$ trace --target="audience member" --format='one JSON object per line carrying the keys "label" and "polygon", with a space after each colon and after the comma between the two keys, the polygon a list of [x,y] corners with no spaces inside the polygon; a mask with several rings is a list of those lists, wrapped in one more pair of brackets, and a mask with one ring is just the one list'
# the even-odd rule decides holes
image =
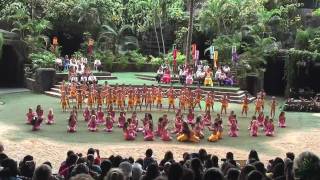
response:
{"label": "audience member", "polygon": [[145,154],[146,156],[143,161],[143,169],[146,170],[148,166],[154,162],[153,156],[152,158],[153,153],[152,149],[147,149]]}
{"label": "audience member", "polygon": [[45,164],[43,164],[41,165],[35,169],[35,170],[32,180],[52,180],[52,171],[51,167]]}

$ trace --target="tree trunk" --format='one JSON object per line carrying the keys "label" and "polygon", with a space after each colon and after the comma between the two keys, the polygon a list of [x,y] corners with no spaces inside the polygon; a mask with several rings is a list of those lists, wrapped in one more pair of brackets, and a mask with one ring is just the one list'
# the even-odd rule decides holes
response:
{"label": "tree trunk", "polygon": [[186,57],[186,64],[190,65],[190,51],[192,40],[193,23],[193,10],[194,0],[190,0],[189,3],[189,14],[190,12],[189,16],[188,31],[187,39],[187,43],[185,51]]}
{"label": "tree trunk", "polygon": [[158,51],[159,55],[158,53],[159,56],[161,54],[160,45],[158,37],[157,29],[155,28],[157,28],[156,25],[156,12],[154,15],[154,22],[153,20],[154,25],[154,29],[157,42],[158,47]]}
{"label": "tree trunk", "polygon": [[159,18],[159,21],[160,33],[162,41],[163,54],[164,58],[166,54],[165,48],[165,45],[164,40],[162,28],[162,22],[161,17],[157,17]]}

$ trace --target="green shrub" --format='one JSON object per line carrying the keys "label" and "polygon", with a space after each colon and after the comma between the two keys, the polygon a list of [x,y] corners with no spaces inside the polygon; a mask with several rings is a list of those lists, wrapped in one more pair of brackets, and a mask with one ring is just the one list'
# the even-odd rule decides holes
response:
{"label": "green shrub", "polygon": [[96,58],[94,59],[99,59],[101,62],[104,68],[104,69],[108,70],[112,69],[112,63],[114,62],[115,58],[115,57],[112,52],[108,50],[109,51],[103,52],[99,51],[95,52],[94,57]]}
{"label": "green shrub", "polygon": [[309,41],[310,35],[309,31],[305,30],[306,31],[302,30],[298,30],[296,35],[295,44],[295,48],[300,50],[304,50],[308,48]]}
{"label": "green shrub", "polygon": [[315,16],[320,16],[320,8],[319,8],[315,10],[313,12],[314,17]]}
{"label": "green shrub", "polygon": [[[177,65],[181,65],[185,63],[186,56],[179,51],[177,53],[176,62],[177,60]],[[169,64],[172,65],[173,65],[173,53],[171,50],[166,56],[166,60],[168,60]]]}
{"label": "green shrub", "polygon": [[31,53],[29,56],[30,60],[31,58],[32,63],[35,68],[50,68],[54,67],[56,57],[52,52],[48,51],[42,51],[44,52]]}

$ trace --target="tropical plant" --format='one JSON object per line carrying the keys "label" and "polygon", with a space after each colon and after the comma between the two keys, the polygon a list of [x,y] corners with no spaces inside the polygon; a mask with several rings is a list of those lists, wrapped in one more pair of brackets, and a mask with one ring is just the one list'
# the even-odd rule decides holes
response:
{"label": "tropical plant", "polygon": [[31,59],[33,67],[36,68],[50,68],[54,67],[56,56],[52,53],[49,51],[40,51],[42,52],[31,53],[29,56],[29,58]]}
{"label": "tropical plant", "polygon": [[[182,52],[179,51],[177,52],[176,61],[178,65],[183,65],[185,62],[186,57]],[[166,55],[165,59],[170,63],[168,64],[173,65],[173,59],[174,61],[173,56],[173,51],[171,51]]]}
{"label": "tropical plant", "polygon": [[138,43],[138,39],[134,36],[129,35],[132,31],[132,27],[129,25],[123,25],[121,28],[117,29],[109,25],[102,25],[102,29],[103,29],[100,33],[98,38],[98,42],[101,49],[105,50],[107,50],[102,48],[107,47],[108,47],[107,43],[108,45],[110,43],[112,47],[111,48],[113,53],[116,54],[124,54],[130,50],[132,50],[137,49],[139,45]]}
{"label": "tropical plant", "polygon": [[254,36],[254,44],[248,45],[243,48],[245,52],[240,55],[240,65],[246,68],[246,73],[241,75],[244,76],[248,73],[256,73],[259,75],[263,72],[265,71],[264,67],[267,63],[265,57],[270,54],[276,52],[279,48],[278,44],[276,42],[275,38],[271,37],[266,38],[262,38],[258,36]]}

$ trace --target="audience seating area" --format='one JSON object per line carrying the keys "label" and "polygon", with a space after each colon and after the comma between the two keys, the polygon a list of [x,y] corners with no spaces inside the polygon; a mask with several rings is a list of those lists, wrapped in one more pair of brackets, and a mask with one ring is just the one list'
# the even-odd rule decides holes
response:
{"label": "audience seating area", "polygon": [[[7,153],[2,144],[0,144],[0,180],[46,180],[64,179],[79,180],[269,180],[292,180],[296,179],[305,180],[320,180],[320,162],[318,156],[310,152],[303,152],[296,157],[293,153],[288,152],[282,157],[276,157],[265,164],[259,161],[259,154],[254,150],[249,151],[248,160],[234,160],[232,152],[227,152],[225,157],[218,157],[203,149],[193,153],[184,153],[182,161],[175,159],[173,154],[170,150],[166,153],[161,161],[156,161],[153,157],[153,149],[147,149],[143,158],[135,159],[131,157],[125,157],[114,155],[107,158],[101,158],[98,150],[92,148],[88,149],[87,154],[81,154],[71,151],[67,152],[66,160],[62,162],[60,167],[52,167],[50,161],[45,162],[42,164],[36,164],[33,156],[27,154],[19,164],[5,154]],[[57,174],[52,174],[52,168],[59,169]]]}

